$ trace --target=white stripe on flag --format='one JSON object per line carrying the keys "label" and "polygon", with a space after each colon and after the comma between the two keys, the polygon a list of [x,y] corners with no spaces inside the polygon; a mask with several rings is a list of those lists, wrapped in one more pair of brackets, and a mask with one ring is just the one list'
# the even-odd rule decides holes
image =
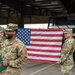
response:
{"label": "white stripe on flag", "polygon": [[45,50],[61,50],[61,48],[59,47],[46,47],[42,46],[44,47],[32,46],[26,46],[26,48],[36,49]]}
{"label": "white stripe on flag", "polygon": [[30,51],[26,51],[29,53],[33,54],[37,54],[40,55],[38,54],[47,55],[55,55],[60,56],[60,53],[56,53],[50,52],[40,52]]}
{"label": "white stripe on flag", "polygon": [[49,37],[45,36],[46,37],[38,36],[31,36],[31,39],[43,39],[44,41],[44,39],[48,40],[46,39],[50,40],[54,40],[54,39],[58,40],[62,40],[62,37],[61,36],[57,37],[55,37],[47,36]]}
{"label": "white stripe on flag", "polygon": [[63,43],[61,42],[40,42],[42,41],[38,42],[34,41],[30,41],[30,44],[38,44],[49,45],[61,45]]}
{"label": "white stripe on flag", "polygon": [[64,32],[60,31],[61,32],[57,31],[59,32],[55,31],[48,31],[50,32],[44,31],[32,31],[31,34],[55,34],[53,35],[58,34],[62,34]]}
{"label": "white stripe on flag", "polygon": [[54,58],[42,57],[32,56],[28,56],[29,59],[36,59],[40,60],[38,59],[43,60],[48,60],[57,61],[61,59],[59,58]]}

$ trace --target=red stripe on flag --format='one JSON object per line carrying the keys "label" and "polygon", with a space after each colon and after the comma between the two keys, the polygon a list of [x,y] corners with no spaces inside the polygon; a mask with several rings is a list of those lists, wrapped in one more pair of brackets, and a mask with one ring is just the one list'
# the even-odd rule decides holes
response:
{"label": "red stripe on flag", "polygon": [[57,31],[55,32],[63,31],[63,29],[53,28],[49,28],[51,29],[31,29],[31,31],[45,31],[49,32],[52,31]]}
{"label": "red stripe on flag", "polygon": [[33,56],[42,57],[54,58],[60,58],[60,56],[52,55],[48,55],[36,54],[32,54],[28,53],[29,56]]}
{"label": "red stripe on flag", "polygon": [[37,39],[31,39],[31,41],[37,41],[38,42],[40,41],[43,42],[41,41],[46,42],[62,42],[62,40],[49,40]]}
{"label": "red stripe on flag", "polygon": [[45,50],[35,49],[27,48],[27,51],[31,51],[40,52],[49,52],[60,53],[62,51],[60,50]]}
{"label": "red stripe on flag", "polygon": [[54,64],[58,61],[53,61],[43,60],[31,59],[28,58],[28,61],[35,62],[45,63],[49,63]]}
{"label": "red stripe on flag", "polygon": [[61,45],[56,45],[58,44],[54,45],[50,45],[46,44],[45,45],[41,44],[31,44],[31,46],[36,46],[47,47],[61,47]]}
{"label": "red stripe on flag", "polygon": [[31,36],[53,36],[51,37],[56,36],[62,36],[64,34],[42,34],[38,33],[40,34],[31,34]]}

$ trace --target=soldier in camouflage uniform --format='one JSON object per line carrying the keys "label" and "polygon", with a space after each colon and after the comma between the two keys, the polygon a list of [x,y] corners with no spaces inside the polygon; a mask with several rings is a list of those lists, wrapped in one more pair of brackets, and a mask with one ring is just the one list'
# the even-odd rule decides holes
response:
{"label": "soldier in camouflage uniform", "polygon": [[5,29],[1,27],[0,28],[0,56],[1,54],[1,45],[5,39],[4,37],[4,33]]}
{"label": "soldier in camouflage uniform", "polygon": [[27,57],[27,52],[26,47],[23,43],[23,42],[19,40],[16,36],[17,31],[18,27],[18,25],[16,24],[9,23],[11,24],[8,24],[5,32],[6,38],[7,38],[2,45],[2,55],[1,55],[3,59],[2,65],[4,66],[8,66],[5,70],[1,72],[1,75],[20,75],[21,71],[21,67],[25,64]]}
{"label": "soldier in camouflage uniform", "polygon": [[62,47],[61,54],[61,59],[60,63],[61,65],[61,69],[62,75],[72,75],[71,72],[72,69],[74,64],[73,59],[73,53],[75,49],[75,47],[74,49],[75,45],[74,38],[72,38],[72,29],[65,29],[64,32],[64,36],[66,40],[65,39],[64,43]]}
{"label": "soldier in camouflage uniform", "polygon": [[1,27],[0,28],[0,42],[1,44],[4,39],[4,33],[5,29]]}

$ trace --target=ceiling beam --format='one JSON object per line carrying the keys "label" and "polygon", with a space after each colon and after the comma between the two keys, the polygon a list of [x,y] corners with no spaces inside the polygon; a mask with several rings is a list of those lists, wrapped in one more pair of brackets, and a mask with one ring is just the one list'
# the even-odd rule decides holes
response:
{"label": "ceiling beam", "polygon": [[75,1],[73,0],[59,0],[67,10],[68,13],[75,13]]}
{"label": "ceiling beam", "polygon": [[0,2],[6,5],[15,10],[19,12],[21,12],[20,5],[21,7],[20,2],[21,4],[20,0],[0,0]]}

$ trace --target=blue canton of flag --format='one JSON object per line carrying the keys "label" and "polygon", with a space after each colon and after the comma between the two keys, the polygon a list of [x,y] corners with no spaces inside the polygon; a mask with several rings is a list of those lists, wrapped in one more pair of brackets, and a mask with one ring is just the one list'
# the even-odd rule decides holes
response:
{"label": "blue canton of flag", "polygon": [[17,37],[26,45],[30,45],[30,39],[31,33],[31,29],[19,28],[17,33]]}

